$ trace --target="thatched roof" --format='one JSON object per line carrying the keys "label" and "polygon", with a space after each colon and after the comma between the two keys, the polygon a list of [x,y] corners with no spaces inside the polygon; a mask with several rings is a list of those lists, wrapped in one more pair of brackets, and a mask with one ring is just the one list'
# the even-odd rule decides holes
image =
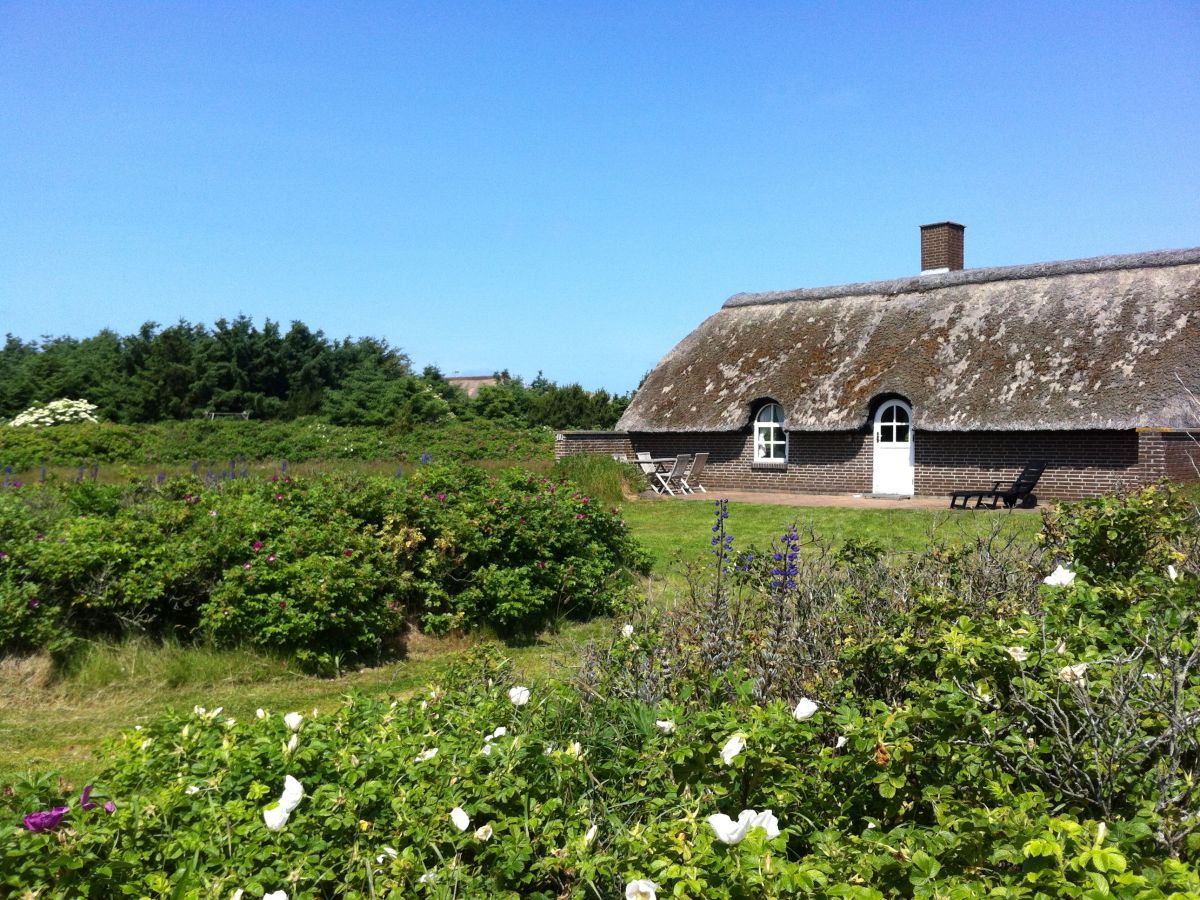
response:
{"label": "thatched roof", "polygon": [[1200,423],[1200,412],[1187,390],[1200,397],[1200,248],[1022,266],[968,270],[887,281],[785,292],[735,295],[665,356],[646,379],[616,427],[627,432],[732,431],[747,426],[755,403],[769,397],[783,404],[788,431],[856,430],[868,421],[873,399],[899,394],[913,403],[915,427],[926,430],[1124,429],[1143,426],[1186,427]]}

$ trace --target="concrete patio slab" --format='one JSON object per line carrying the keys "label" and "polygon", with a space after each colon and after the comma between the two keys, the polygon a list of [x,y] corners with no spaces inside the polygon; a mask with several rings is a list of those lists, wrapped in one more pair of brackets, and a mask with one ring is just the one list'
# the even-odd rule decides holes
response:
{"label": "concrete patio slab", "polygon": [[[797,493],[735,490],[718,490],[710,488],[707,493],[671,497],[656,495],[649,492],[641,494],[641,498],[662,502],[710,502],[716,499],[725,499],[736,502],[803,507],[833,507],[886,510],[891,509],[906,509],[949,510],[949,497],[921,496],[903,499],[853,494],[801,494]],[[957,515],[968,515],[992,511],[968,509],[955,511]],[[1037,513],[1037,509],[1030,510],[1018,509],[1016,513]],[[1009,512],[1002,507],[996,512]]]}

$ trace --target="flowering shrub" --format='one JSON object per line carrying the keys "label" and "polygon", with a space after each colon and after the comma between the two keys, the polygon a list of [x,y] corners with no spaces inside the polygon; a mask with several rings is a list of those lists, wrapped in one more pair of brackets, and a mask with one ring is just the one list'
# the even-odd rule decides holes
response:
{"label": "flowering shrub", "polygon": [[67,424],[92,423],[99,422],[94,414],[98,407],[83,399],[75,400],[65,398],[45,403],[37,403],[17,415],[8,424],[15,427],[39,428]]}
{"label": "flowering shrub", "polygon": [[606,510],[566,482],[556,482],[514,469],[494,477],[476,468],[432,465],[421,468],[409,478],[403,508],[385,518],[378,532],[381,544],[390,552],[404,576],[398,588],[408,608],[420,611],[422,624],[433,632],[487,625],[507,637],[527,638],[558,618],[586,618],[608,610],[629,597],[633,582],[621,573],[648,571],[648,559],[627,532],[617,510]]}
{"label": "flowering shrub", "polygon": [[[93,783],[89,809],[50,778],[31,778],[0,797],[10,830],[0,850],[0,884],[12,890],[67,896],[250,896],[286,890],[288,897],[680,897],[699,898],[943,896],[1186,896],[1200,890],[1192,862],[1161,856],[1138,821],[1088,819],[986,765],[980,747],[925,739],[928,721],[951,712],[846,700],[799,720],[784,703],[725,702],[651,707],[633,700],[582,696],[562,686],[533,684],[523,705],[512,703],[513,678],[505,662],[486,649],[470,655],[444,682],[405,701],[353,697],[329,716],[268,710],[237,723],[216,709],[170,714],[115,739],[111,767]],[[672,716],[674,730],[654,727],[655,712]],[[32,812],[49,812],[35,830],[22,822]],[[740,750],[721,754],[735,735]]]}
{"label": "flowering shrub", "polygon": [[194,478],[170,479],[156,485],[46,484],[0,494],[0,652],[62,645],[69,634],[118,634],[132,630],[207,638],[222,646],[249,645],[297,658],[305,667],[325,671],[398,653],[408,620],[439,630],[487,625],[506,635],[527,637],[564,616],[586,617],[609,609],[629,593],[628,569],[643,570],[645,559],[614,513],[599,508],[570,487],[515,473],[492,476],[472,467],[428,465],[409,481],[391,478],[238,479],[213,486]]}

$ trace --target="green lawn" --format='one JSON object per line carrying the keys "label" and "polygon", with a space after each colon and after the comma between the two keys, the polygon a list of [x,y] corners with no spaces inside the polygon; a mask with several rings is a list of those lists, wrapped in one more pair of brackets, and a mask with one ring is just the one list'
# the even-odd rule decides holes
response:
{"label": "green lawn", "polygon": [[[987,511],[952,513],[948,510],[878,510],[820,507],[798,507],[751,503],[729,502],[726,531],[734,536],[734,550],[745,550],[752,546],[764,550],[794,522],[803,535],[810,529],[819,540],[840,544],[852,537],[873,541],[887,548],[902,552],[920,550],[933,542],[962,543],[988,533],[994,527],[1032,539],[1040,527],[1041,517],[1027,512]],[[629,528],[652,554],[656,574],[667,573],[676,559],[693,560],[710,550],[713,504],[706,501],[635,501],[624,503],[623,511]]]}
{"label": "green lawn", "polygon": [[[47,660],[0,660],[0,783],[30,769],[54,769],[78,785],[103,769],[102,748],[105,738],[154,716],[167,707],[223,706],[225,715],[243,719],[260,706],[278,711],[330,709],[348,692],[408,694],[437,679],[471,641],[433,639],[416,636],[405,661],[329,679],[302,675],[279,661],[248,652],[153,646],[137,642],[91,650],[66,677],[50,678]],[[916,510],[871,510],[789,507],[731,502],[726,526],[735,538],[735,549],[765,548],[793,521],[803,531],[811,527],[818,537],[839,544],[854,535],[900,551],[918,550],[933,540],[956,542],[970,540],[996,525],[1032,537],[1041,522],[1037,515],[994,513],[957,514]],[[709,501],[662,502],[634,500],[623,504],[629,528],[651,552],[658,589],[676,560],[704,558],[710,547],[713,508]],[[612,621],[602,618],[585,624],[573,624],[532,646],[509,649],[522,678],[555,677],[578,661],[583,644],[610,632]]]}

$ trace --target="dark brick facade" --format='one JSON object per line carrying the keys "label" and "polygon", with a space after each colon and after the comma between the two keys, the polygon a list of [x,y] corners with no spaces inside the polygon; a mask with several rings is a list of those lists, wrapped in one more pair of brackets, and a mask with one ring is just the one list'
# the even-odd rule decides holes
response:
{"label": "dark brick facade", "polygon": [[[1200,445],[1187,433],[1145,429],[1133,431],[953,432],[916,432],[915,491],[921,495],[943,495],[955,490],[989,486],[994,480],[1013,479],[1030,459],[1044,459],[1049,463],[1035,493],[1045,499],[1077,499],[1135,487],[1166,477],[1179,481],[1200,479],[1192,458],[1200,466]],[[566,432],[556,436],[555,457],[576,453],[596,453],[631,457],[634,451],[648,451],[655,457],[707,451],[711,454],[702,480],[708,488],[809,493],[869,493],[872,488],[873,443],[870,429],[853,432],[790,432],[787,466],[753,465],[750,431],[713,433],[627,434],[613,432]]]}

